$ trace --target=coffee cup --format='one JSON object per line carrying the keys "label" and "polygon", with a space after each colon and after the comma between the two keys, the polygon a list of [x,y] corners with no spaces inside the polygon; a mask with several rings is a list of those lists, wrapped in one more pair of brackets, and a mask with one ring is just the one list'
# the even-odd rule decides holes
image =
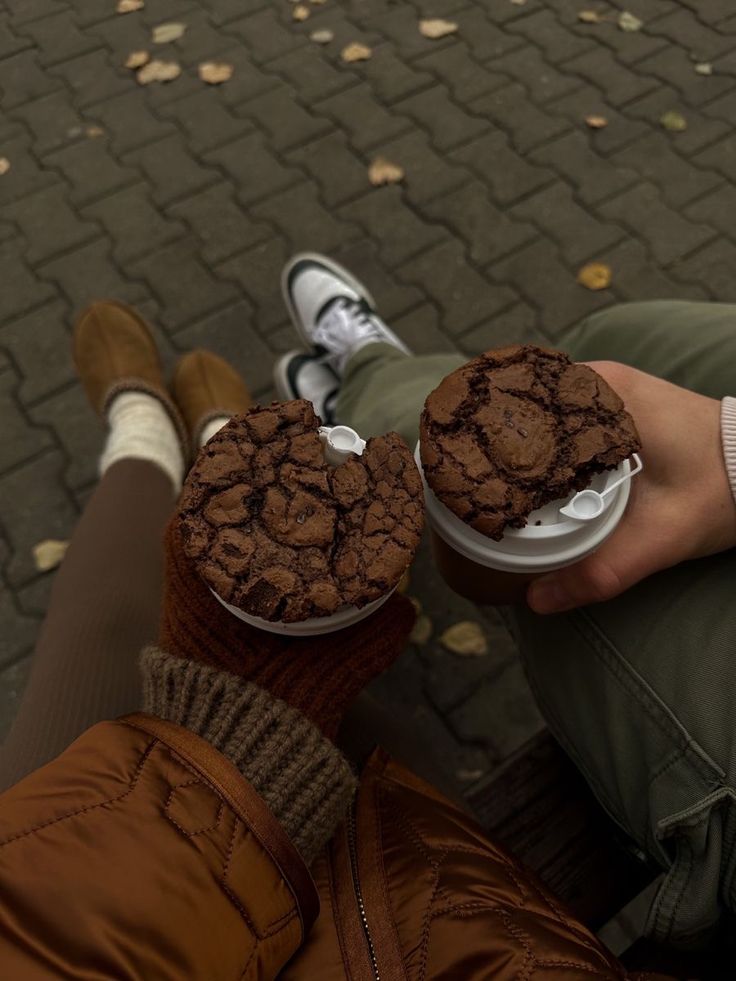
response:
{"label": "coffee cup", "polygon": [[[384,595],[362,607],[347,605],[332,614],[322,617],[315,617],[296,622],[270,621],[247,613],[228,603],[211,588],[211,591],[218,601],[233,615],[252,626],[268,632],[287,636],[302,637],[321,635],[335,632],[365,619],[381,607],[395,591],[395,587]],[[332,427],[320,427],[320,439],[322,443],[326,462],[333,466],[337,466],[349,459],[352,454],[361,456],[367,443],[350,427],[340,425]]]}
{"label": "coffee cup", "polygon": [[500,541],[496,541],[471,528],[440,501],[425,481],[418,443],[415,456],[424,485],[426,512],[437,567],[448,585],[458,594],[481,604],[499,605],[522,602],[529,582],[542,575],[573,564],[591,554],[613,533],[624,513],[629,498],[631,478],[642,469],[641,458],[635,453],[615,468],[596,475],[585,489],[548,504],[529,514],[525,528],[506,530]]}

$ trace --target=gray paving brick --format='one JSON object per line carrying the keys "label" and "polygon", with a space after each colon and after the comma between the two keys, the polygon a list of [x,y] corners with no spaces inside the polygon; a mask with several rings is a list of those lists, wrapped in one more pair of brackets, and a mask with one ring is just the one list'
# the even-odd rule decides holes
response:
{"label": "gray paving brick", "polygon": [[574,91],[581,86],[580,78],[574,74],[566,74],[564,70],[559,71],[544,60],[538,49],[531,44],[511,52],[492,62],[494,69],[525,86],[532,101],[540,105]]}
{"label": "gray paving brick", "polygon": [[0,460],[4,469],[16,466],[52,444],[52,439],[47,429],[41,426],[34,426],[20,405],[15,395],[20,381],[13,371],[0,371],[0,414],[4,423],[0,429]]}
{"label": "gray paving brick", "polygon": [[625,67],[609,52],[598,49],[579,56],[566,63],[565,67],[568,72],[573,72],[599,89],[607,102],[614,107],[619,107],[640,97],[658,86],[654,78],[640,74]]}
{"label": "gray paving brick", "polygon": [[388,322],[392,322],[428,299],[428,295],[415,286],[408,285],[399,279],[394,270],[390,270],[380,261],[375,244],[364,238],[355,241],[337,251],[335,258],[353,272],[361,281],[365,282],[374,298],[380,315]]}
{"label": "gray paving brick", "polygon": [[0,59],[3,59],[22,50],[26,49],[32,46],[31,39],[22,35],[14,33],[10,26],[6,15],[0,15]]}
{"label": "gray paving brick", "polygon": [[0,589],[0,663],[3,667],[0,673],[0,739],[4,738],[17,707],[21,679],[24,679],[30,663],[30,653],[33,648],[38,627],[37,618],[22,613],[16,606],[15,598],[9,589]]}
{"label": "gray paving brick", "polygon": [[687,129],[683,132],[668,134],[680,154],[688,156],[711,144],[731,130],[733,126],[722,118],[713,118],[706,114],[704,110],[698,110],[683,103],[678,93],[665,85],[649,95],[626,106],[624,112],[627,117],[643,120],[658,130],[662,129],[660,121],[664,113],[673,110],[681,112],[686,119]]}
{"label": "gray paving brick", "polygon": [[490,68],[484,68],[473,59],[467,44],[461,40],[457,40],[451,45],[446,46],[438,51],[431,51],[414,60],[413,66],[431,72],[451,93],[453,98],[460,104],[469,102],[497,88],[505,86],[510,80],[502,65],[511,55],[506,55],[503,59],[495,60],[491,63]]}
{"label": "gray paving brick", "polygon": [[654,183],[662,173],[667,173],[667,180],[662,184],[661,191],[666,202],[677,209],[695,198],[700,197],[723,184],[723,177],[715,172],[702,168],[683,158],[676,151],[676,144],[663,133],[651,133],[620,151],[613,159],[625,166],[634,169],[642,178]]}
{"label": "gray paving brick", "polygon": [[537,232],[533,225],[507,217],[490,199],[487,186],[478,181],[472,181],[445,195],[421,206],[424,213],[449,225],[463,242],[469,256],[479,265],[485,265],[512,251],[536,236]]}
{"label": "gray paving brick", "polygon": [[240,372],[253,395],[259,397],[271,388],[274,355],[264,339],[259,336],[252,306],[243,300],[202,319],[185,328],[176,335],[176,342],[182,349],[201,347],[213,351],[223,357]]}
{"label": "gray paving brick", "polygon": [[24,403],[33,403],[73,380],[75,376],[71,355],[71,338],[66,326],[69,313],[62,302],[51,302],[24,316],[16,317],[0,329],[0,347],[8,351],[21,375],[19,394]]}
{"label": "gray paving brick", "polygon": [[473,170],[477,177],[489,185],[494,200],[501,205],[508,205],[540,188],[554,180],[554,173],[533,165],[514,151],[504,133],[496,131],[487,134],[452,153],[451,159],[464,164]]}
{"label": "gray paving brick", "polygon": [[66,4],[61,0],[5,0],[5,8],[11,16],[12,23],[16,26],[44,17],[51,16],[66,9]]}
{"label": "gray paving brick", "polygon": [[312,110],[332,118],[340,125],[356,148],[366,150],[385,143],[411,127],[411,121],[406,117],[398,115],[382,107],[367,85],[363,84],[316,103]]}
{"label": "gray paving brick", "polygon": [[139,86],[129,91],[94,105],[94,111],[89,111],[88,118],[98,123],[110,133],[114,152],[120,155],[154,141],[159,140],[175,131],[173,124],[158,118],[145,103],[145,93]]}
{"label": "gray paving brick", "polygon": [[10,239],[0,243],[0,263],[5,281],[13,284],[13,289],[4,295],[0,313],[0,322],[10,321],[17,316],[43,303],[57,294],[52,287],[35,276],[28,267],[22,255],[22,250],[16,240]]}
{"label": "gray paving brick", "polygon": [[9,160],[11,167],[0,182],[0,208],[9,203],[15,202],[36,191],[60,183],[59,176],[40,166],[30,147],[30,137],[23,133],[2,141],[2,155]]}
{"label": "gray paving brick", "polygon": [[338,132],[331,132],[299,147],[286,154],[288,161],[303,168],[318,185],[320,189],[320,197],[328,208],[336,207],[347,200],[367,192],[370,188],[366,166],[349,146],[345,136]]}
{"label": "gray paving brick", "polygon": [[167,215],[187,225],[197,237],[201,244],[201,255],[206,264],[213,265],[264,240],[274,234],[271,227],[250,217],[241,205],[235,200],[233,186],[226,182],[221,182],[205,190],[178,202],[167,209]]}
{"label": "gray paving brick", "polygon": [[436,86],[399,102],[396,106],[397,111],[413,119],[428,132],[433,147],[440,153],[444,153],[479,136],[487,130],[487,123],[476,115],[472,115],[453,102],[443,86]]}
{"label": "gray paving brick", "polygon": [[620,298],[627,301],[635,301],[651,299],[675,299],[708,300],[708,293],[693,282],[687,282],[676,278],[673,266],[665,274],[654,262],[643,245],[633,239],[627,239],[606,252],[605,260],[612,270],[614,288]]}
{"label": "gray paving brick", "polygon": [[47,66],[76,57],[99,46],[99,40],[81,31],[77,25],[73,10],[67,8],[55,14],[29,22],[22,27],[22,32],[33,39],[41,64]]}
{"label": "gray paving brick", "polygon": [[654,55],[637,64],[637,70],[645,71],[673,87],[688,105],[699,106],[708,103],[736,87],[736,78],[717,72],[709,76],[698,75],[693,68],[695,64],[690,53],[681,48],[669,45]]}
{"label": "gray paving brick", "polygon": [[[221,102],[231,109],[244,101],[255,98],[272,89],[279,87],[281,80],[274,75],[265,72],[255,65],[247,48],[242,43],[238,43],[233,47],[228,47],[217,59],[233,66],[233,76],[226,84],[219,87],[218,96]],[[232,44],[235,39],[229,36],[228,40]]]}
{"label": "gray paving brick", "polygon": [[451,335],[457,335],[482,322],[488,321],[502,309],[511,305],[519,297],[510,287],[494,287],[482,276],[469,265],[465,251],[459,242],[448,240],[399,267],[398,273],[405,281],[416,284],[435,302],[442,312],[442,328]]}
{"label": "gray paving brick", "polygon": [[413,354],[419,355],[455,351],[455,346],[441,329],[439,315],[436,307],[429,303],[423,302],[413,309],[392,319],[391,327],[411,350]]}
{"label": "gray paving brick", "polygon": [[269,7],[269,0],[205,0],[213,23],[221,25],[227,24],[231,21],[241,18],[246,14],[250,14]]}
{"label": "gray paving brick", "polygon": [[261,200],[272,194],[285,189],[303,179],[303,175],[296,167],[288,167],[275,157],[261,133],[251,133],[223,147],[205,154],[205,158],[208,163],[219,165],[238,186],[238,198],[246,204]]}
{"label": "gray paving brick", "polygon": [[316,186],[310,182],[303,182],[281,193],[278,198],[272,198],[260,204],[252,205],[251,212],[255,217],[265,219],[281,231],[290,243],[292,251],[301,251],[309,248],[330,253],[343,244],[360,235],[360,229],[342,215],[338,218],[320,202]]}
{"label": "gray paving brick", "polygon": [[[651,36],[645,29],[638,32],[624,32],[619,29],[614,16],[602,23],[590,25],[578,22],[576,9],[570,6],[566,12],[566,18],[571,24],[571,32],[596,44],[610,48],[618,61],[627,66],[634,66],[644,59],[665,47],[668,43],[663,37]],[[662,6],[661,13],[667,13],[666,9]]]}
{"label": "gray paving brick", "polygon": [[141,183],[120,190],[84,207],[81,211],[84,217],[94,220],[106,230],[113,245],[113,255],[116,261],[123,265],[166,244],[184,236],[186,230],[183,224],[161,214],[151,201],[147,187]]}
{"label": "gray paving brick", "polygon": [[[374,47],[371,59],[361,64],[362,76],[367,79],[376,97],[387,105],[407,96],[432,84],[434,80],[432,75],[423,69],[424,61],[419,59],[410,63],[399,57],[390,43],[384,42]],[[430,52],[436,56],[442,52]],[[349,37],[345,39],[348,43],[353,38]]]}
{"label": "gray paving brick", "polygon": [[540,9],[509,24],[508,31],[512,34],[518,34],[542,50],[551,63],[567,62],[571,59],[596,49],[606,25],[596,25],[597,30],[594,37],[586,36],[585,31],[578,32],[567,29],[561,29],[561,20],[567,19],[569,24],[577,26],[577,11],[572,8],[563,11],[562,18],[549,9]]}
{"label": "gray paving brick", "polygon": [[52,448],[41,452],[32,460],[4,473],[0,478],[0,497],[4,503],[0,524],[13,552],[6,566],[5,576],[12,588],[18,587],[36,575],[32,552],[33,545],[49,537],[64,540],[68,538],[76,521],[76,511],[67,492],[59,481],[65,462],[62,453]]}
{"label": "gray paving brick", "polygon": [[175,121],[187,135],[188,144],[195,153],[200,153],[231,142],[251,128],[249,122],[234,115],[220,102],[216,88],[207,88],[161,107],[159,111],[163,117]]}
{"label": "gray paving brick", "polygon": [[736,133],[731,133],[724,139],[719,140],[698,154],[692,157],[693,162],[696,166],[709,169],[717,172],[730,180],[735,172],[736,162]]}
{"label": "gray paving brick", "polygon": [[530,305],[539,309],[539,329],[551,342],[556,343],[563,339],[565,330],[573,326],[588,314],[610,303],[612,298],[605,292],[590,292],[576,283],[574,273],[561,263],[558,248],[545,238],[541,238],[513,255],[489,267],[488,274],[501,288],[510,283]]}
{"label": "gray paving brick", "polygon": [[67,92],[57,92],[26,103],[13,111],[13,117],[23,122],[33,135],[33,150],[39,157],[70,142],[70,133],[80,129],[84,122],[79,114],[69,103]]}
{"label": "gray paving brick", "polygon": [[268,63],[268,71],[276,73],[286,79],[300,98],[308,105],[313,101],[347,89],[359,81],[359,77],[345,65],[334,67],[327,58],[321,46],[310,45],[290,51]]}
{"label": "gray paving brick", "polygon": [[44,167],[57,169],[71,188],[68,198],[76,206],[81,206],[140,180],[140,173],[132,168],[121,165],[111,151],[108,141],[103,138],[88,138],[84,136],[70,144],[47,154],[44,160]]}
{"label": "gray paving brick", "polygon": [[[597,153],[604,156],[627,145],[648,131],[648,126],[630,115],[628,105],[622,113],[607,104],[601,92],[592,85],[586,85],[571,94],[549,103],[548,111],[558,116],[563,116],[569,120],[577,131],[585,132],[592,148]],[[608,121],[607,127],[597,130],[589,130],[584,120],[587,115],[603,115]]]}
{"label": "gray paving brick", "polygon": [[49,74],[53,77],[61,79],[74,96],[74,106],[79,110],[91,107],[113,96],[129,93],[135,84],[131,74],[122,74],[119,70],[129,51],[117,52],[113,55],[106,49],[101,48],[86,53],[64,62],[56,64],[49,68]]}
{"label": "gray paving brick", "polygon": [[25,50],[0,61],[0,91],[2,95],[0,103],[5,111],[58,89],[62,83],[45,72],[39,63],[37,56],[33,50]]}
{"label": "gray paving brick", "polygon": [[280,292],[279,284],[281,271],[291,252],[287,243],[281,236],[275,235],[266,241],[230,259],[216,267],[216,274],[223,279],[235,281],[255,312],[253,320],[257,330],[265,337],[273,329],[281,326],[287,318]]}
{"label": "gray paving brick", "polygon": [[[417,13],[411,4],[401,4],[389,8],[378,16],[375,10],[364,12],[362,16],[358,15],[355,19],[375,30],[388,40],[398,56],[404,60],[410,59],[414,56],[428,53],[434,48],[446,47],[452,44],[452,37],[434,41],[424,38],[417,29]],[[463,28],[463,36],[467,32]]]}
{"label": "gray paving brick", "polygon": [[485,4],[458,12],[454,19],[459,23],[459,32],[468,45],[474,58],[481,63],[485,63],[499,57],[523,43],[521,39],[499,28],[489,17]]}
{"label": "gray paving brick", "polygon": [[145,285],[125,276],[122,271],[125,265],[116,265],[112,257],[110,240],[103,237],[94,240],[43,265],[41,273],[45,279],[51,280],[62,294],[68,298],[72,311],[78,312],[91,301],[99,299],[117,299],[134,304],[146,297]]}
{"label": "gray paving brick", "polygon": [[174,331],[213,311],[224,307],[235,299],[237,294],[232,285],[217,279],[201,260],[194,242],[186,237],[151,253],[144,258],[128,263],[126,269],[135,276],[146,280],[152,292],[161,304],[160,321],[167,330]]}
{"label": "gray paving brick", "polygon": [[707,245],[695,254],[673,264],[670,270],[672,276],[681,281],[696,284],[708,291],[709,299],[721,302],[736,302],[736,280],[733,273],[736,261],[736,247],[728,240],[720,239]]}
{"label": "gray paving brick", "polygon": [[586,205],[594,204],[623,190],[638,180],[637,172],[624,165],[627,161],[625,155],[609,159],[595,152],[593,145],[595,139],[580,131],[572,131],[533,151],[530,156],[533,162],[552,168],[567,179],[573,187],[575,196]]}
{"label": "gray paving brick", "polygon": [[708,226],[689,221],[664,203],[661,193],[657,187],[647,183],[638,186],[601,205],[599,209],[603,216],[620,223],[648,242],[655,259],[665,267],[715,237],[715,231]]}
{"label": "gray paving brick", "polygon": [[310,113],[297,102],[297,92],[284,85],[238,106],[237,112],[267,134],[270,145],[278,151],[283,151],[306,142],[329,131],[330,127],[329,122]]}
{"label": "gray paving brick", "polygon": [[188,146],[182,133],[173,133],[165,138],[134,150],[122,157],[125,167],[135,168],[147,179],[153,201],[159,206],[164,208],[175,200],[194,194],[218,181],[221,176],[216,167],[203,165]]}
{"label": "gray paving brick", "polygon": [[97,480],[98,476],[97,461],[104,445],[104,429],[98,417],[91,407],[80,385],[75,383],[57,394],[45,399],[30,411],[31,419],[55,432],[57,443],[63,447],[65,454],[64,480],[71,490],[85,486]]}
{"label": "gray paving brick", "polygon": [[505,310],[492,320],[462,334],[457,340],[458,348],[468,356],[474,356],[492,348],[505,346],[511,343],[529,343],[545,346],[549,340],[538,327],[539,316],[536,310],[528,304],[522,301]]}
{"label": "gray paving brick", "polygon": [[346,219],[359,222],[371,239],[377,243],[380,255],[388,266],[397,265],[445,237],[446,231],[442,226],[418,216],[405,206],[400,188],[394,186],[371,189],[370,193],[340,209],[340,215]]}
{"label": "gray paving brick", "polygon": [[255,63],[261,65],[301,45],[308,43],[306,37],[285,27],[278,16],[275,9],[268,7],[231,22],[228,27],[229,32],[242,38],[248,48]]}
{"label": "gray paving brick", "polygon": [[427,135],[415,130],[383,143],[376,151],[375,156],[383,156],[391,161],[401,165],[405,171],[405,185],[408,198],[415,204],[442,194],[468,180],[469,173],[454,161],[452,156],[438,154],[430,144]]}
{"label": "gray paving brick", "polygon": [[472,102],[470,108],[477,116],[486,118],[491,122],[495,123],[510,136],[511,142],[521,156],[536,146],[569,129],[571,125],[564,119],[541,110],[531,102],[524,86],[515,83]]}
{"label": "gray paving brick", "polygon": [[703,24],[693,12],[680,8],[664,17],[658,18],[647,26],[648,33],[665,37],[671,42],[694,54],[700,61],[711,60],[721,53],[732,48],[732,39]]}

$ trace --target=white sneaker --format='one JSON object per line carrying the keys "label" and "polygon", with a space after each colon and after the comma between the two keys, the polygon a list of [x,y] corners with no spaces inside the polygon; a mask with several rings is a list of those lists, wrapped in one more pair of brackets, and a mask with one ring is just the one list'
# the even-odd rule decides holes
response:
{"label": "white sneaker", "polygon": [[376,314],[373,298],[364,286],[340,265],[324,256],[314,253],[302,253],[292,257],[282,272],[282,292],[293,323],[308,348],[313,349],[324,356],[324,361],[341,377],[348,359],[361,348],[371,343],[389,343],[408,355],[410,351]]}
{"label": "white sneaker", "polygon": [[340,385],[340,379],[325,361],[323,354],[308,354],[302,351],[291,351],[281,357],[274,367],[274,382],[278,397],[282,400],[306,399],[312,403],[316,414],[320,417],[322,424],[334,425],[336,421],[335,411]]}

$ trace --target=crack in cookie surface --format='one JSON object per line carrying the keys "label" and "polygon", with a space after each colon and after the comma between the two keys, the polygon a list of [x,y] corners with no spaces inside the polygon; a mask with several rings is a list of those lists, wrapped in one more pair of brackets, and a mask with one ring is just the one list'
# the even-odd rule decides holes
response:
{"label": "crack in cookie surface", "polygon": [[186,481],[180,504],[180,522],[185,551],[206,583],[225,601],[247,613],[272,621],[294,622],[332,614],[345,605],[361,607],[383,595],[395,586],[413,558],[423,526],[422,482],[408,447],[396,432],[368,440],[364,453],[334,468],[326,463],[319,435],[320,421],[309,402],[300,400],[254,408],[227,423],[203,448]]}
{"label": "crack in cookie surface", "polygon": [[497,541],[507,528],[523,527],[530,512],[587,486],[594,475],[619,464],[641,446],[636,428],[621,399],[591,367],[573,362],[566,354],[529,345],[518,345],[484,353],[447,376],[427,398],[420,422],[420,452],[427,482],[439,499],[469,526]]}

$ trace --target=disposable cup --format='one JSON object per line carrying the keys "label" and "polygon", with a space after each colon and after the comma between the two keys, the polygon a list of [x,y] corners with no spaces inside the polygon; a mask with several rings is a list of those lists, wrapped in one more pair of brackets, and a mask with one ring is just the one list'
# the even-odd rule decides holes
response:
{"label": "disposable cup", "polygon": [[[577,493],[550,503],[530,514],[524,528],[507,530],[500,541],[495,541],[467,525],[438,499],[426,482],[418,444],[414,455],[424,483],[426,514],[437,567],[447,583],[455,592],[478,603],[497,605],[523,601],[528,582],[541,575],[573,564],[594,552],[613,532],[623,516],[630,494],[630,478],[643,467],[636,453],[615,468],[595,476],[586,488],[596,494],[579,493],[579,517],[574,517]],[[597,507],[587,507],[590,499],[597,500]]]}
{"label": "disposable cup", "polygon": [[[213,590],[211,590],[216,599],[232,614],[241,620],[259,629],[272,633],[290,636],[313,636],[335,632],[367,618],[384,604],[394,591],[395,587],[384,595],[360,608],[350,605],[345,605],[334,613],[323,617],[315,617],[296,622],[270,621],[251,615],[228,603]],[[366,444],[356,432],[347,426],[321,427],[320,437],[324,447],[325,460],[331,465],[336,466],[349,459],[352,454],[362,455]]]}

